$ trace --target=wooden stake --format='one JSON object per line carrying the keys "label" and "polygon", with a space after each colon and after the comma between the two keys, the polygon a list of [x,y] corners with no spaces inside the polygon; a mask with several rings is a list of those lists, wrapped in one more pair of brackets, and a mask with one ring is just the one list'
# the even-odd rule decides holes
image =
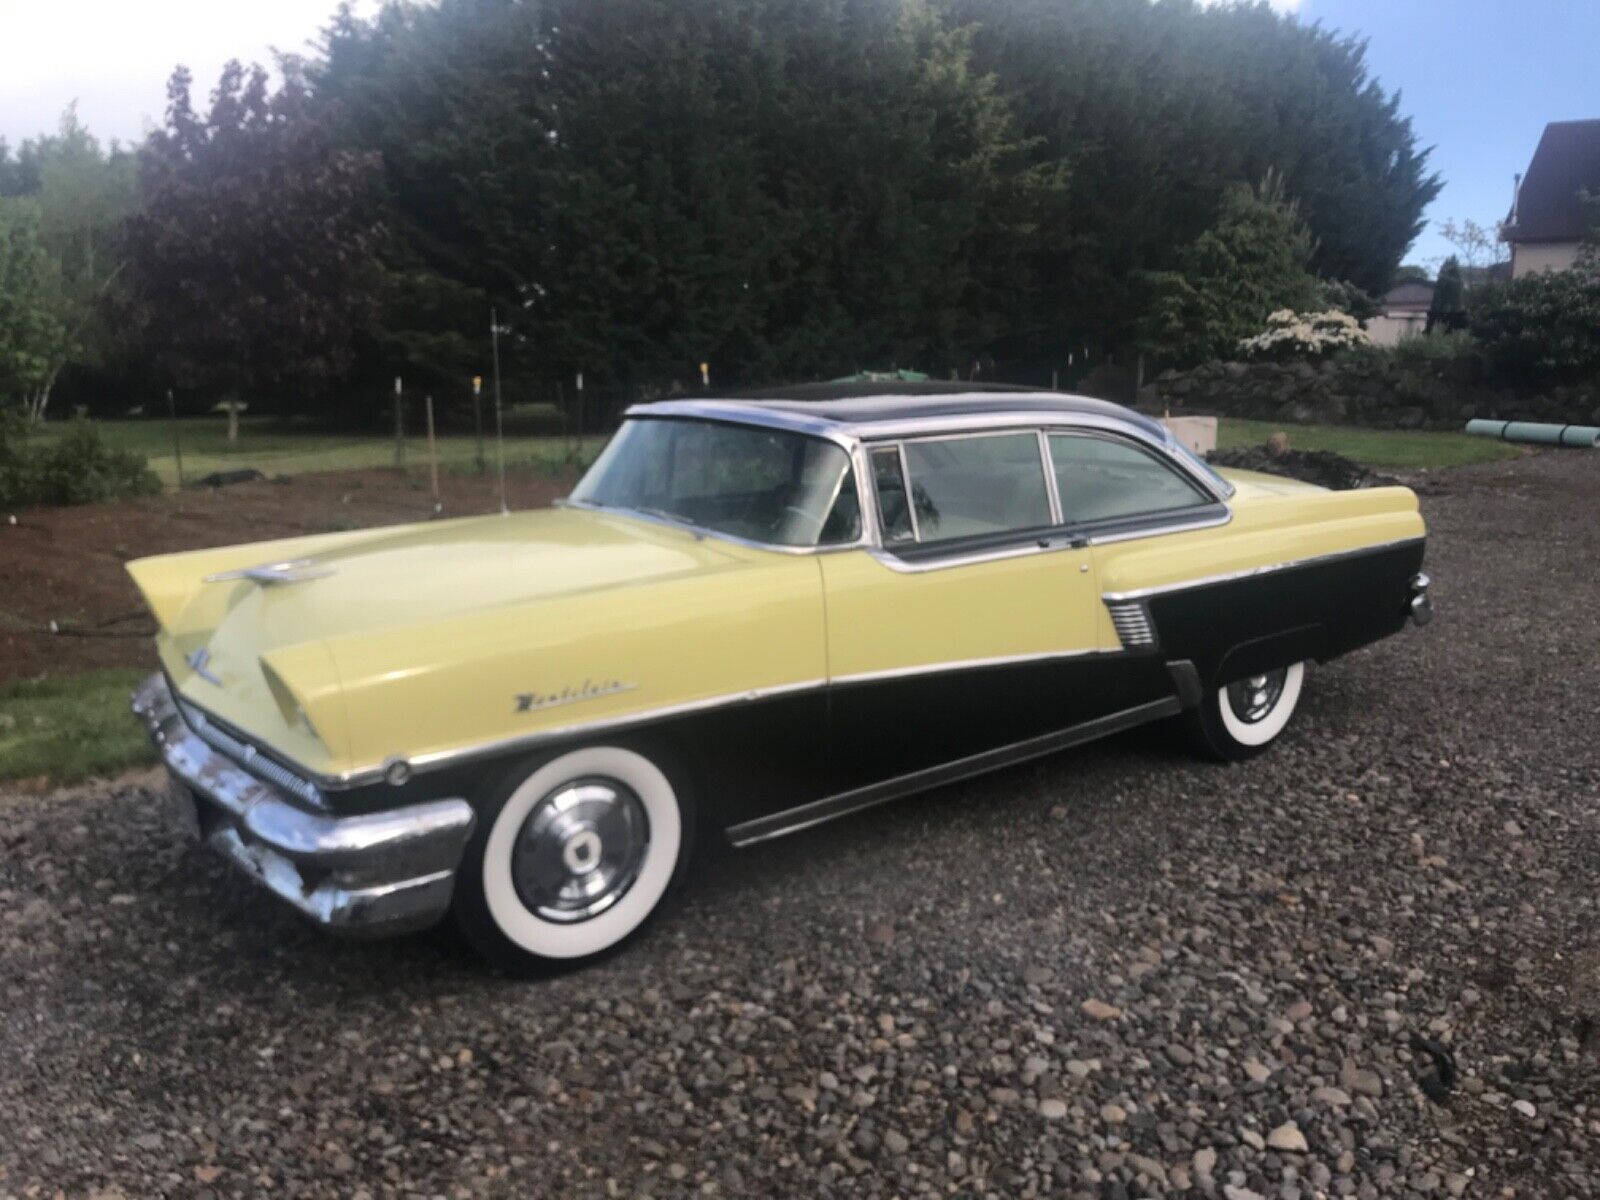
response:
{"label": "wooden stake", "polygon": [[434,510],[436,514],[441,510],[436,449],[433,402],[431,394],[425,397],[426,426],[431,487],[434,503]]}
{"label": "wooden stake", "polygon": [[180,440],[175,408],[175,401],[172,389],[167,389],[166,395],[168,401],[169,415],[176,467],[177,485],[180,491],[184,486],[183,469]]}
{"label": "wooden stake", "polygon": [[395,467],[403,467],[405,458],[404,441],[404,429],[402,399],[402,378],[397,376],[394,382],[394,395],[393,408],[395,443]]}

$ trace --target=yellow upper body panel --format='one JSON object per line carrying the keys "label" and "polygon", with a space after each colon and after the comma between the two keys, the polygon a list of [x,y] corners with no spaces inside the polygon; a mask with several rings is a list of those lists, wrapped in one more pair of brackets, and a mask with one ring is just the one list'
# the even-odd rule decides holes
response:
{"label": "yellow upper body panel", "polygon": [[[1119,645],[1101,596],[1243,573],[1423,536],[1415,495],[1401,487],[1335,493],[1265,475],[1225,472],[1236,488],[1225,519],[1204,528],[1048,549],[966,566],[911,571],[869,548],[814,554],[766,550],[629,515],[571,508],[309,537],[150,558],[128,567],[162,626],[158,641],[163,667],[185,697],[321,777],[364,775],[397,756],[417,764],[542,733],[883,673],[1032,655],[1091,653]],[[292,562],[283,582],[226,576],[245,567]]]}

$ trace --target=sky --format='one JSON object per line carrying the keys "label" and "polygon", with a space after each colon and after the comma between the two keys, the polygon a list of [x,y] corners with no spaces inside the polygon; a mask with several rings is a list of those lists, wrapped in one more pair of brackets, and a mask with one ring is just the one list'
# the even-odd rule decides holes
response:
{"label": "sky", "polygon": [[[1509,208],[1513,173],[1524,171],[1546,121],[1600,117],[1600,75],[1595,66],[1595,48],[1600,46],[1600,0],[1271,0],[1298,19],[1366,37],[1372,73],[1390,90],[1399,89],[1422,145],[1435,147],[1430,165],[1446,179],[1445,190],[1429,211],[1430,225],[1408,257],[1432,265],[1450,250],[1437,229],[1445,218],[1471,219],[1491,227]],[[199,94],[210,88],[228,57],[267,60],[271,48],[302,51],[330,17],[335,0],[0,0],[0,136],[13,144],[54,126],[62,109],[76,98],[82,119],[102,139],[136,140],[163,117],[166,79],[178,61],[193,69]],[[378,0],[358,0],[357,12],[371,14]]]}

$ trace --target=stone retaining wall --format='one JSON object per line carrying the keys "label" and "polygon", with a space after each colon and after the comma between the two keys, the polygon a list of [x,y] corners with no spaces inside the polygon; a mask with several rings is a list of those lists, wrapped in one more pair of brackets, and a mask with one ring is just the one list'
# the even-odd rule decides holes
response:
{"label": "stone retaining wall", "polygon": [[1322,363],[1213,363],[1182,373],[1167,372],[1140,392],[1139,406],[1147,411],[1174,415],[1209,414],[1294,423],[1345,423],[1378,428],[1457,429],[1473,417],[1593,424],[1600,424],[1600,381],[1534,393],[1485,382],[1475,363],[1452,361],[1401,364],[1389,359],[1351,353]]}

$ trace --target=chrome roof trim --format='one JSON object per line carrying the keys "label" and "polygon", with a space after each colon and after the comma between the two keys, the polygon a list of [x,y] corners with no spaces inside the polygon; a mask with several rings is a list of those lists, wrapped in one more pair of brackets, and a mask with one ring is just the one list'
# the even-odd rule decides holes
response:
{"label": "chrome roof trim", "polygon": [[849,449],[858,439],[840,422],[808,417],[790,410],[775,408],[753,401],[667,400],[633,405],[624,411],[624,418],[691,418],[737,424],[761,426],[825,438]]}
{"label": "chrome roof trim", "polygon": [[668,400],[630,406],[623,415],[629,418],[673,417],[703,419],[762,426],[810,434],[839,442],[892,440],[927,433],[975,431],[1020,427],[1057,428],[1097,428],[1129,433],[1147,443],[1165,448],[1164,439],[1151,431],[1136,413],[1125,419],[1095,413],[1006,407],[1005,398],[1012,393],[991,393],[980,390],[940,397],[954,403],[968,398],[986,405],[968,413],[948,413],[907,418],[900,420],[849,421],[809,417],[789,407],[776,407],[760,401],[718,400]]}
{"label": "chrome roof trim", "polygon": [[1400,539],[1342,551],[1218,574],[1130,591],[1103,593],[1102,599],[1108,603],[1141,599],[1246,579],[1287,570],[1325,564],[1331,562],[1368,555],[1424,543],[1427,538],[1419,536]]}

